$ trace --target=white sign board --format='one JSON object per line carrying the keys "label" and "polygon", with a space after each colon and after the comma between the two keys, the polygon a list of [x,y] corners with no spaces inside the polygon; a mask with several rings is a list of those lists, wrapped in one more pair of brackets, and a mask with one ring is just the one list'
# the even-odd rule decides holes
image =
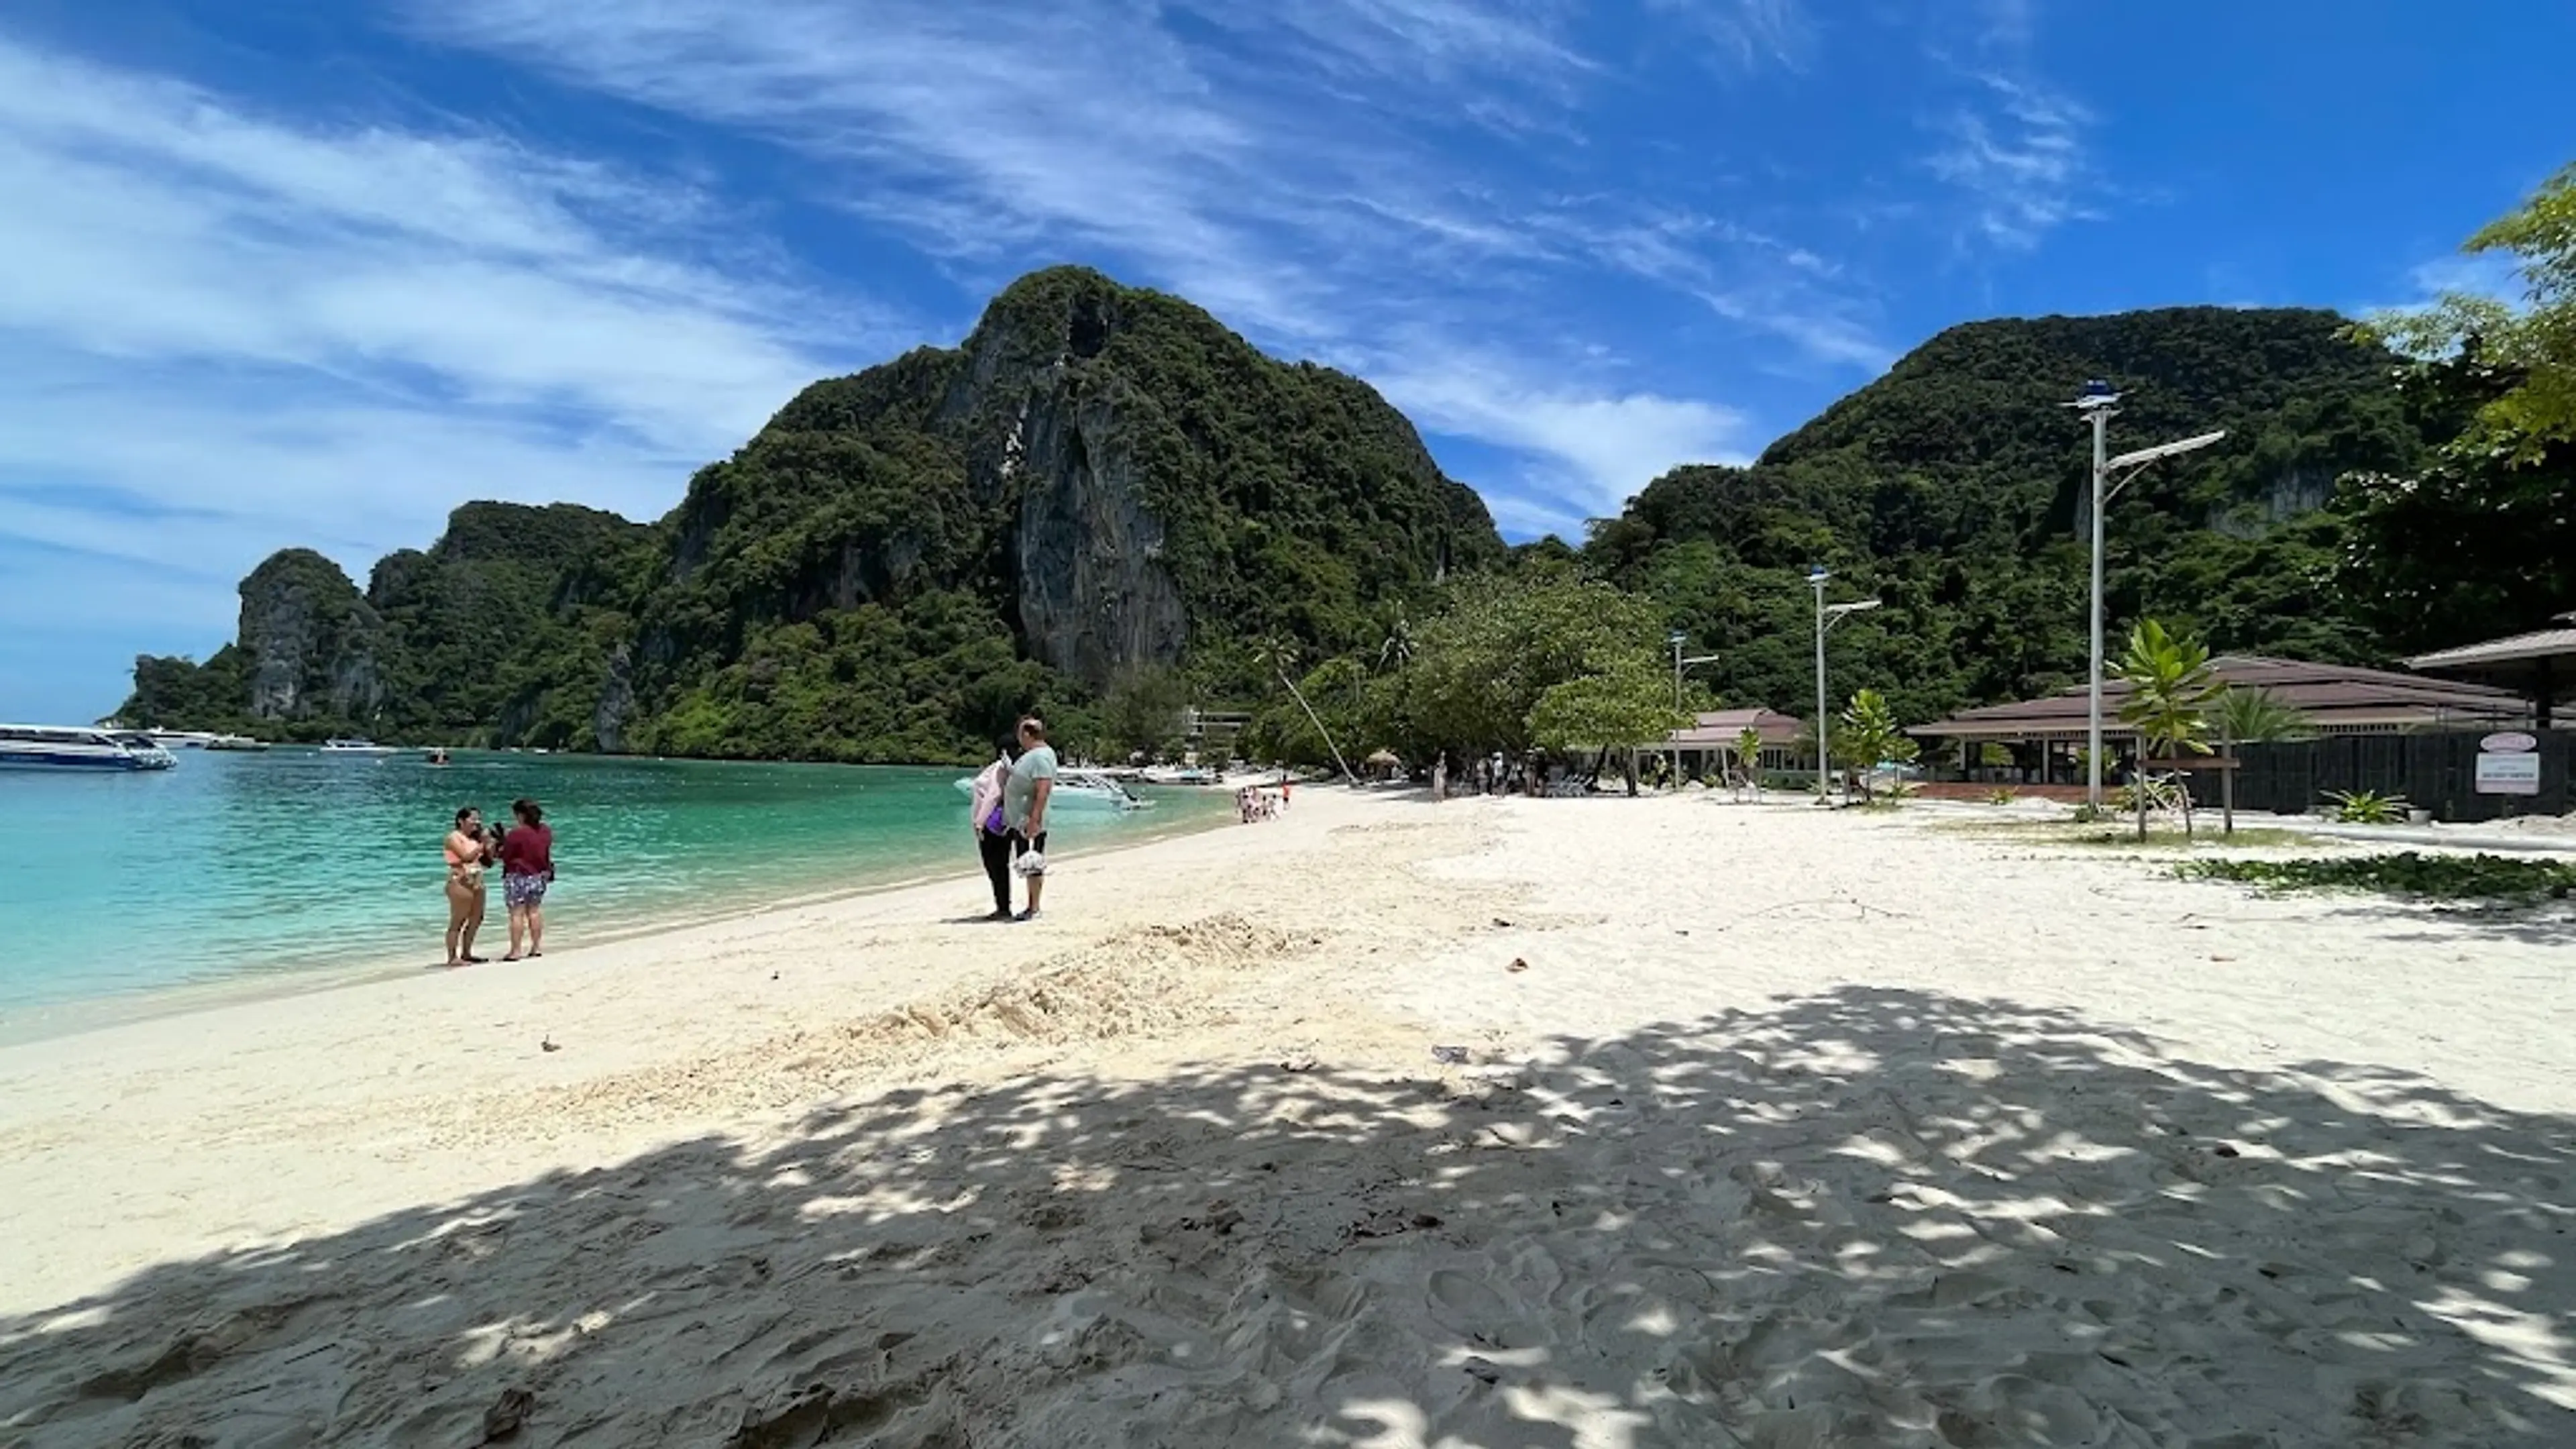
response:
{"label": "white sign board", "polygon": [[2540,788],[2540,756],[2535,753],[2482,753],[2476,760],[2474,790],[2480,794],[2537,796]]}

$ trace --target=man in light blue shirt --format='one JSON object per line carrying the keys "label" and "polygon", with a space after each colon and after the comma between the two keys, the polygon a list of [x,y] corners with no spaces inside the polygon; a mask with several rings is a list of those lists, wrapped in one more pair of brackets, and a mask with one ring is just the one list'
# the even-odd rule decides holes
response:
{"label": "man in light blue shirt", "polygon": [[1039,917],[1045,867],[1046,818],[1058,769],[1057,755],[1047,743],[1044,721],[1031,715],[1020,722],[1018,736],[1023,753],[1012,767],[1004,786],[1003,807],[1015,861],[1024,856],[1032,857],[1023,875],[1027,883],[1027,906],[1013,918],[1022,922]]}

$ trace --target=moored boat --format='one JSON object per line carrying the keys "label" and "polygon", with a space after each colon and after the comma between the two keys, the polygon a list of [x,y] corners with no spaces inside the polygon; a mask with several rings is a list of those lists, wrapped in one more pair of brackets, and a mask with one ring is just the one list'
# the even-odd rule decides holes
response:
{"label": "moored boat", "polygon": [[[1153,802],[1136,797],[1117,782],[1096,771],[1067,768],[1059,773],[1050,796],[1050,808],[1064,807],[1129,811],[1150,808]],[[975,784],[972,776],[955,781],[956,789],[971,796]]]}
{"label": "moored boat", "polygon": [[366,739],[352,737],[327,739],[320,748],[322,753],[371,756],[388,756],[396,753],[395,747],[378,745]]}
{"label": "moored boat", "polygon": [[270,749],[269,743],[249,736],[233,734],[219,734],[207,741],[203,748],[213,752],[260,752]]}
{"label": "moored boat", "polygon": [[70,772],[126,772],[170,769],[177,763],[172,755],[146,736],[85,727],[0,725],[0,768],[52,770]]}

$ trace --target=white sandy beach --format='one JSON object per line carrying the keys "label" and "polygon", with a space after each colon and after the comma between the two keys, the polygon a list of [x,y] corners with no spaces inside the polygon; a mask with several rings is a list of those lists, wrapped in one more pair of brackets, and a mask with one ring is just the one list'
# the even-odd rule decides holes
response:
{"label": "white sandy beach", "polygon": [[1449,802],[1311,789],[1282,820],[1060,863],[1041,924],[976,925],[977,876],[584,948],[567,920],[548,959],[230,1005],[0,1051],[0,1444],[393,1445],[1346,1446],[1513,1449],[2576,1444],[2576,929],[2565,908],[2512,919],[2173,880],[2160,860],[1953,829],[1926,810],[1871,814],[1698,799]]}

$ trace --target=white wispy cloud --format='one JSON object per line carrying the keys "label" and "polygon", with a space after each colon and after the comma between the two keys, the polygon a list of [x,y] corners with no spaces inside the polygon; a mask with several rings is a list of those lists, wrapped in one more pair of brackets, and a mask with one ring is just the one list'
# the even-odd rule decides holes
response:
{"label": "white wispy cloud", "polygon": [[1707,57],[1741,70],[1773,63],[1795,69],[1803,63],[1810,41],[1805,17],[1797,0],[1644,0],[1647,11],[1674,20],[1686,34],[1703,45]]}
{"label": "white wispy cloud", "polygon": [[1871,327],[1861,291],[1844,277],[1843,269],[1815,252],[1750,228],[1687,211],[1643,211],[1596,199],[1551,215],[1543,224],[1601,263],[1674,290],[1729,321],[1792,342],[1804,357],[1872,373],[1886,368],[1896,353]]}
{"label": "white wispy cloud", "polygon": [[[1538,476],[1565,488],[1559,518],[1618,504],[1605,479],[1632,489],[1664,466],[1723,443],[1736,419],[1717,404],[1642,395],[1592,366],[1579,340],[1540,343],[1558,374],[1545,390],[1449,361],[1458,339],[1489,348],[1528,328],[1527,301],[1557,277],[1601,271],[1592,228],[1568,223],[1555,199],[1446,165],[1436,139],[1459,128],[1519,130],[1599,76],[1601,64],[1566,38],[1571,6],[1503,0],[1331,0],[1299,7],[1180,4],[1207,39],[1193,40],[1152,7],[1074,0],[1038,11],[976,11],[925,0],[866,7],[784,0],[747,12],[718,0],[664,0],[650,7],[565,7],[542,0],[462,0],[417,11],[425,34],[509,57],[620,97],[763,136],[825,164],[844,204],[939,254],[1004,269],[1046,252],[1094,258],[1193,299],[1284,350],[1366,358],[1358,368],[1431,427],[1526,455]],[[1837,361],[1879,365],[1886,354],[1847,313],[1769,279],[1832,269],[1814,253],[1713,234],[1705,242],[1761,255],[1760,268],[1667,270],[1655,279],[1689,289],[1719,315]],[[1783,41],[1788,9],[1760,3],[1693,8],[1694,28],[1724,7],[1767,47]]]}
{"label": "white wispy cloud", "polygon": [[569,498],[650,513],[673,502],[692,465],[730,449],[796,387],[840,362],[813,334],[833,326],[873,355],[869,319],[801,292],[790,279],[707,263],[699,199],[682,189],[480,134],[289,122],[212,91],[39,50],[0,33],[0,190],[12,203],[0,240],[0,400],[0,530],[13,582],[0,590],[0,630],[42,637],[57,621],[27,614],[39,568],[82,568],[103,593],[139,598],[138,579],[170,577],[213,612],[199,626],[229,621],[229,582],[274,547],[316,543],[359,571],[383,550],[428,542],[450,507],[468,497]]}
{"label": "white wispy cloud", "polygon": [[935,252],[972,258],[1041,243],[1110,251],[1147,262],[1169,284],[1227,315],[1290,336],[1318,331],[1304,279],[1268,264],[1255,229],[1320,206],[1318,185],[1337,191],[1327,168],[1299,163],[1282,134],[1227,104],[1169,33],[1126,6],[1078,4],[989,15],[942,3],[892,3],[867,8],[784,0],[747,12],[718,0],[671,0],[648,7],[566,7],[541,0],[470,0],[420,11],[429,34],[494,51],[628,99],[755,133],[849,169],[818,188]]}
{"label": "white wispy cloud", "polygon": [[1531,466],[1518,477],[1491,481],[1483,491],[1500,524],[1514,532],[1554,532],[1578,538],[1585,519],[1616,513],[1625,499],[1669,468],[1688,462],[1743,462],[1743,416],[1724,406],[1645,391],[1572,390],[1552,385],[1505,360],[1464,350],[1423,347],[1416,352],[1437,361],[1383,365],[1372,374],[1393,402],[1428,429],[1515,449],[1531,457]]}
{"label": "white wispy cloud", "polygon": [[1986,72],[1974,77],[1978,94],[1953,110],[1936,125],[1945,143],[1926,159],[1931,172],[1966,195],[1972,228],[1988,242],[2007,249],[2027,250],[2059,226],[2075,220],[2098,218],[2101,187],[2085,139],[2095,117],[2077,101],[2037,82]]}

